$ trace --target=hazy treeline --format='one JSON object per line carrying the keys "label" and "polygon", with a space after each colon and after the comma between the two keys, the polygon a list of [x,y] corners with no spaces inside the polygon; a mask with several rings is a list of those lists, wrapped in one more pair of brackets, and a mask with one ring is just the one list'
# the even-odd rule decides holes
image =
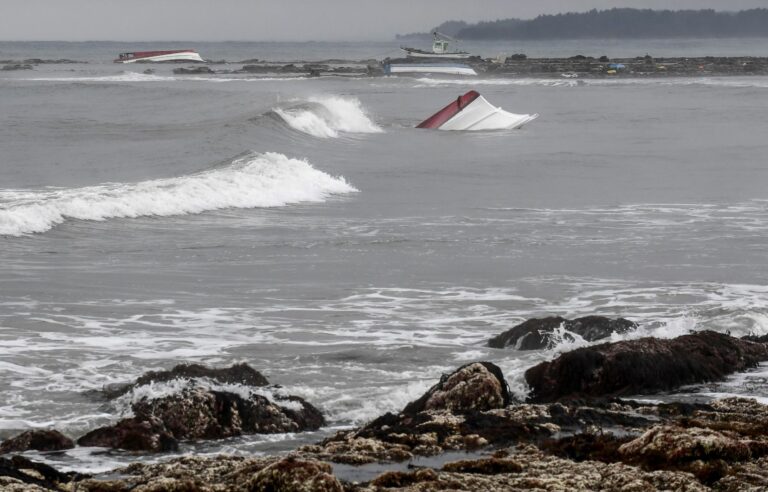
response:
{"label": "hazy treeline", "polygon": [[[593,10],[581,13],[569,13],[539,16],[532,20],[508,19],[470,24],[460,21],[449,21],[436,28],[440,32],[463,39],[483,40],[506,39],[567,39],[590,38],[663,38],[686,37],[759,37],[768,36],[768,8],[753,9],[736,12],[720,12],[713,10],[682,10],[678,11],[623,8],[615,8],[608,10]],[[415,33],[399,37],[423,37],[427,33]]]}

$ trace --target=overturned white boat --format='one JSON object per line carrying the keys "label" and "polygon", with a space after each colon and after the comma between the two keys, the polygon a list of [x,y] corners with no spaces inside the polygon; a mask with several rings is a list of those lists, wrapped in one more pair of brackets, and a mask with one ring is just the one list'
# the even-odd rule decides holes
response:
{"label": "overturned white boat", "polygon": [[205,60],[194,50],[171,50],[167,51],[149,51],[121,53],[118,58],[113,61],[116,63],[157,62],[204,62]]}
{"label": "overturned white boat", "polygon": [[514,114],[492,105],[476,91],[469,91],[418,125],[417,128],[423,128],[445,130],[463,130],[467,131],[490,130],[517,129],[537,118],[539,114]]}
{"label": "overturned white boat", "polygon": [[453,75],[476,76],[477,72],[469,66],[464,64],[448,63],[404,63],[402,64],[388,64],[384,66],[384,72],[386,75],[399,74],[438,74]]}

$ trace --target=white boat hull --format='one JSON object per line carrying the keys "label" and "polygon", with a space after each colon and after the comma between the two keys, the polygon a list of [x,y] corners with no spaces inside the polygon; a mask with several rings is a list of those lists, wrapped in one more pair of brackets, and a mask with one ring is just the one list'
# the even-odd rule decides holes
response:
{"label": "white boat hull", "polygon": [[166,54],[154,56],[121,60],[117,61],[120,63],[155,62],[185,61],[194,62],[206,62],[197,52],[184,52],[182,53],[178,53]]}
{"label": "white boat hull", "polygon": [[406,56],[409,58],[427,58],[450,59],[466,59],[472,56],[468,53],[433,53],[415,52],[407,50],[403,50],[408,54]]}
{"label": "white boat hull", "polygon": [[483,97],[479,96],[472,102],[439,127],[440,130],[478,131],[487,130],[517,129],[537,118],[539,114],[516,114],[508,112],[491,104]]}
{"label": "white boat hull", "polygon": [[385,68],[385,74],[440,74],[453,75],[476,76],[477,72],[469,66],[461,65],[440,65],[418,64],[404,64],[400,65],[387,65]]}

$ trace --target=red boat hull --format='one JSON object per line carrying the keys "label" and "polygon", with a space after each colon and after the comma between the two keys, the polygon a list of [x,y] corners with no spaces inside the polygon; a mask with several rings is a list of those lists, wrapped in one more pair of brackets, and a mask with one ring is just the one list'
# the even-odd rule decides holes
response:
{"label": "red boat hull", "polygon": [[417,128],[437,129],[480,96],[478,92],[472,90],[461,96],[451,103],[418,125]]}

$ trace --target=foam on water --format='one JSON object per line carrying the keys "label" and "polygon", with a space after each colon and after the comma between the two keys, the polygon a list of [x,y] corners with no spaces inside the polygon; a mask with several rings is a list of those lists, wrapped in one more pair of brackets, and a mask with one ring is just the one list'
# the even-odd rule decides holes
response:
{"label": "foam on water", "polygon": [[179,76],[170,76],[126,71],[119,74],[111,75],[42,77],[20,78],[12,80],[35,82],[62,82],[85,83],[133,83],[190,81],[197,82],[212,82],[216,83],[231,82],[274,81],[283,81],[308,80],[308,78],[303,76],[283,76],[279,77],[271,76],[255,76],[251,74],[241,77],[197,76],[193,75]]}
{"label": "foam on water", "polygon": [[166,216],[192,214],[227,208],[277,207],[302,202],[322,202],[332,195],[358,191],[341,177],[334,177],[316,169],[306,161],[291,158],[279,153],[248,154],[225,166],[194,174],[173,178],[150,180],[132,184],[112,183],[81,188],[37,191],[13,190],[0,190],[0,235],[16,236],[47,231],[59,224],[72,219],[101,221],[112,218],[132,218],[146,216]]}
{"label": "foam on water", "polygon": [[360,101],[355,98],[332,96],[314,97],[305,102],[285,107],[277,107],[272,110],[279,116],[293,129],[320,138],[337,138],[340,132],[349,133],[379,133],[383,131],[366,113]]}
{"label": "foam on water", "polygon": [[489,86],[531,86],[554,87],[601,86],[698,86],[728,88],[768,88],[768,77],[760,76],[739,77],[729,76],[721,77],[685,77],[609,78],[582,78],[578,79],[552,78],[500,78],[478,79],[458,79],[420,78],[415,81],[419,83],[414,87],[429,87],[459,85],[474,86],[484,85]]}

